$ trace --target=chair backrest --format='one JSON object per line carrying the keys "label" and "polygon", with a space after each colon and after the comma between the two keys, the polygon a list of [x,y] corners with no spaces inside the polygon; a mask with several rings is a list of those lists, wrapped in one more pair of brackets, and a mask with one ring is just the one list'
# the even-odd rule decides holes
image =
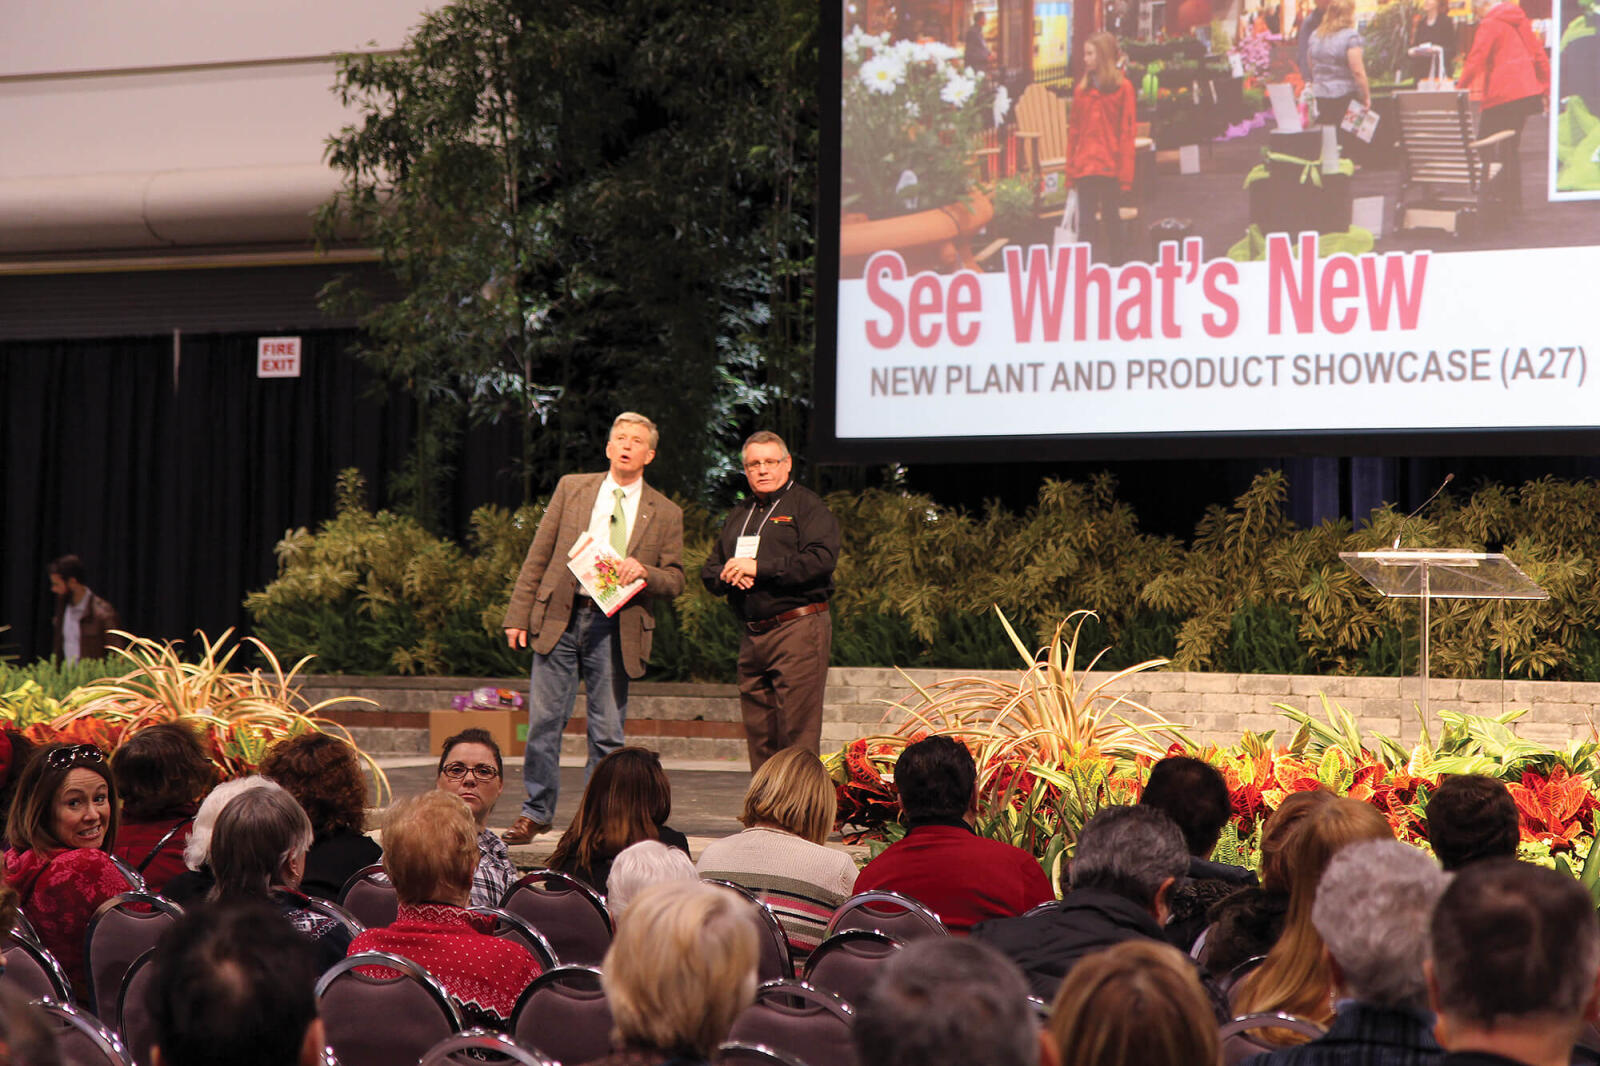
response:
{"label": "chair backrest", "polygon": [[471,912],[492,918],[495,924],[490,933],[494,936],[519,943],[530,951],[538,962],[542,973],[560,965],[559,960],[547,939],[526,920],[503,909],[490,907],[472,907]]}
{"label": "chair backrest", "polygon": [[767,934],[761,940],[757,974],[758,982],[788,980],[794,976],[794,965],[791,945],[786,934],[771,907],[750,890],[734,882],[720,879],[706,878],[704,882],[718,885],[734,891],[748,899],[758,910],[758,918]]}
{"label": "chair backrest", "polygon": [[728,1034],[728,1041],[770,1049],[798,1059],[810,1066],[859,1066],[852,1040],[853,1011],[842,999],[831,993],[797,981],[770,981],[758,987],[754,1002],[736,1018]]}
{"label": "chair backrest", "polygon": [[1018,132],[1040,135],[1039,157],[1043,165],[1060,164],[1066,160],[1068,139],[1068,109],[1065,99],[1044,84],[1034,83],[1026,88],[1016,104],[1015,113]]}
{"label": "chair backrest", "polygon": [[393,923],[397,915],[398,901],[396,891],[379,863],[361,868],[353,873],[339,891],[337,903],[369,929],[385,927]]}
{"label": "chair backrest", "polygon": [[16,912],[14,924],[14,929],[35,943],[39,943],[39,936],[33,924],[24,911],[19,907]]}
{"label": "chair backrest", "polygon": [[577,1066],[609,1054],[612,1014],[600,982],[600,972],[592,967],[562,966],[540,974],[521,995],[514,1009],[510,1029],[512,1037],[525,1047],[531,1047],[567,1066]]}
{"label": "chair backrest", "polygon": [[143,876],[125,861],[107,852],[106,856],[128,883],[130,891],[139,892],[147,892],[147,886]]}
{"label": "chair backrest", "polygon": [[929,936],[944,936],[949,935],[939,916],[913,898],[901,893],[885,890],[874,890],[861,893],[845,901],[835,912],[824,935],[830,937],[837,933],[852,929],[874,930],[903,941]]}
{"label": "chair backrest", "polygon": [[294,898],[296,903],[302,908],[332,920],[344,928],[352,939],[366,929],[365,925],[354,915],[343,907],[326,899],[296,893]]}
{"label": "chair backrest", "polygon": [[110,1018],[124,977],[132,963],[155,945],[162,935],[182,914],[181,908],[162,897],[139,891],[131,891],[114,896],[101,904],[87,923],[85,935],[85,966],[91,1011],[103,1018]]}
{"label": "chair backrest", "polygon": [[1237,964],[1214,982],[1217,991],[1228,999],[1231,1007],[1234,991],[1247,976],[1261,965],[1266,959],[1266,955],[1257,955],[1246,959]]}
{"label": "chair backrest", "polygon": [[59,1002],[71,1004],[73,1000],[70,983],[63,967],[48,951],[31,939],[12,929],[3,945],[4,975],[0,979],[31,999],[49,998]]}
{"label": "chair backrest", "polygon": [[1404,153],[1406,181],[1448,188],[1453,187],[1474,194],[1487,176],[1484,162],[1471,144],[1475,140],[1474,123],[1466,90],[1402,92],[1394,94],[1400,141]]}
{"label": "chair backrest", "polygon": [[137,958],[124,975],[117,997],[115,1020],[115,1028],[135,1066],[149,1066],[149,1051],[155,1039],[156,1031],[154,1021],[147,1008],[149,990],[155,979],[156,971],[153,963],[155,952],[153,948]]}
{"label": "chair backrest", "polygon": [[1042,1026],[1047,1026],[1053,1013],[1051,1003],[1038,996],[1028,995],[1028,1002],[1036,1017]]}
{"label": "chair backrest", "polygon": [[507,1035],[482,1028],[475,1028],[446,1038],[428,1050],[422,1058],[419,1066],[450,1066],[507,1060],[526,1066],[559,1066],[554,1062],[531,1050],[520,1046]]}
{"label": "chair backrest", "polygon": [[[411,960],[386,952],[364,952],[351,955],[329,969],[318,981],[315,990],[329,1045],[333,1048],[343,1066],[387,1066],[417,1061],[432,1046],[463,1028],[460,1013],[438,981],[422,967]],[[386,973],[379,975],[360,973],[357,967],[381,967]]]}
{"label": "chair backrest", "polygon": [[77,1007],[47,999],[33,1001],[34,1005],[40,1009],[55,1034],[57,1052],[62,1066],[131,1066],[126,1050],[118,1037],[87,1012]]}
{"label": "chair backrest", "polygon": [[1263,1030],[1286,1030],[1312,1038],[1320,1036],[1326,1031],[1323,1026],[1309,1019],[1281,1012],[1260,1012],[1237,1017],[1222,1026],[1219,1032],[1224,1066],[1234,1066],[1255,1055],[1280,1050],[1278,1046],[1260,1038]]}
{"label": "chair backrest", "polygon": [[719,1045],[716,1061],[720,1066],[815,1066],[812,1062],[787,1055],[777,1049],[759,1044],[731,1040]]}
{"label": "chair backrest", "polygon": [[611,917],[601,896],[577,879],[554,870],[540,869],[523,876],[509,888],[501,902],[501,908],[524,919],[545,937],[562,964],[597,967],[610,943],[613,931]]}
{"label": "chair backrest", "polygon": [[804,978],[805,983],[834,993],[852,1005],[859,1003],[871,985],[879,968],[902,944],[894,938],[878,931],[854,929],[839,933],[825,939],[811,955],[807,962]]}

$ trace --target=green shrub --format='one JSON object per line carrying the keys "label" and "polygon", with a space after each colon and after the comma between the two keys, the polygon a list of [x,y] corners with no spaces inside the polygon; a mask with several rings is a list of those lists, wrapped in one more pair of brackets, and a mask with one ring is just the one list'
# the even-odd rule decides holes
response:
{"label": "green shrub", "polygon": [[0,661],[0,693],[13,691],[30,681],[38,685],[43,697],[60,700],[74,689],[100,679],[126,673],[130,665],[120,656],[112,655],[98,659],[80,659],[70,664],[56,658],[40,659],[26,665]]}
{"label": "green shrub", "polygon": [[[990,612],[998,604],[1026,642],[1043,645],[1059,619],[1082,607],[1095,611],[1079,644],[1088,654],[1110,647],[1101,667],[1120,668],[1153,658],[1170,658],[1175,669],[1287,673],[1415,673],[1417,649],[1416,601],[1384,599],[1339,559],[1339,552],[1387,547],[1403,529],[1407,544],[1498,545],[1552,596],[1548,601],[1438,601],[1433,610],[1432,671],[1440,677],[1501,676],[1527,678],[1600,680],[1600,586],[1593,577],[1600,552],[1600,484],[1539,480],[1516,488],[1484,484],[1465,501],[1446,495],[1409,523],[1389,506],[1376,511],[1358,528],[1343,520],[1300,529],[1283,510],[1288,487],[1280,471],[1263,472],[1231,505],[1210,507],[1189,543],[1145,533],[1109,475],[1082,482],[1045,481],[1034,506],[1018,514],[991,506],[978,515],[942,506],[926,497],[882,489],[827,498],[844,531],[833,607],[834,664],[972,669],[1014,667],[1014,650]],[[339,512],[316,532],[293,531],[279,544],[279,578],[247,599],[258,635],[288,659],[315,652],[319,671],[521,676],[528,654],[507,649],[499,628],[511,587],[543,509],[481,508],[465,547],[433,536],[408,519],[364,506],[359,477],[342,478]],[[723,516],[685,504],[685,592],[670,604],[657,602],[652,678],[732,680],[740,633],[725,602],[698,580]]]}
{"label": "green shrub", "polygon": [[1231,619],[1228,648],[1220,663],[1224,671],[1234,673],[1300,674],[1307,669],[1309,660],[1298,640],[1298,616],[1282,605],[1251,603],[1237,609]]}

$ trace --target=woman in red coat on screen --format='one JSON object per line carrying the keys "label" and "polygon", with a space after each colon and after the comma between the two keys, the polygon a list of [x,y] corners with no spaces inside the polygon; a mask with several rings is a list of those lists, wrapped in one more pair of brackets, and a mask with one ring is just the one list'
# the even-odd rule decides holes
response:
{"label": "woman in red coat on screen", "polygon": [[1083,45],[1084,73],[1077,85],[1070,109],[1067,152],[1067,180],[1079,195],[1079,238],[1093,245],[1098,261],[1117,263],[1121,261],[1120,219],[1119,210],[1123,194],[1132,190],[1135,168],[1136,96],[1132,85],[1119,68],[1120,50],[1113,35],[1103,31],[1091,35]]}
{"label": "woman in red coat on screen", "polygon": [[1480,89],[1482,106],[1478,135],[1481,139],[1505,130],[1513,131],[1513,137],[1501,147],[1497,157],[1504,163],[1504,193],[1508,206],[1515,211],[1522,207],[1520,151],[1522,126],[1527,118],[1546,110],[1550,89],[1550,60],[1533,32],[1529,18],[1517,3],[1476,0],[1475,7],[1480,19],[1471,50],[1462,67],[1459,84]]}

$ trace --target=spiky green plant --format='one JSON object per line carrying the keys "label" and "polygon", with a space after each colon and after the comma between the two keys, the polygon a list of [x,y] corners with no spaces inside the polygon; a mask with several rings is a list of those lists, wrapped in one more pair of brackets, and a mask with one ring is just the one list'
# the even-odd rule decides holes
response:
{"label": "spiky green plant", "polygon": [[[61,713],[44,724],[46,734],[72,735],[92,725],[115,747],[137,731],[160,722],[183,721],[203,730],[225,778],[254,772],[268,748],[280,740],[309,731],[327,732],[348,742],[373,773],[380,807],[391,795],[387,776],[376,760],[357,745],[345,727],[322,716],[320,712],[340,703],[373,703],[356,697],[335,697],[312,704],[301,695],[294,682],[311,657],[302,657],[286,673],[270,647],[252,636],[227,648],[231,628],[214,640],[197,630],[202,652],[193,662],[183,659],[177,642],[163,642],[124,633],[128,646],[116,651],[133,669],[79,688],[62,701]],[[248,643],[269,666],[243,671],[229,669],[235,656]]]}

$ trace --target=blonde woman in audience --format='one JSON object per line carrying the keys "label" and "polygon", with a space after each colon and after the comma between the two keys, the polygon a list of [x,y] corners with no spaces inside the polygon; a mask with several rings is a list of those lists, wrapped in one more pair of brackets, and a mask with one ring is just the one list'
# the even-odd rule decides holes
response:
{"label": "blonde woman in audience", "polygon": [[741,821],[747,828],[742,833],[707,844],[696,867],[702,877],[731,881],[748,889],[772,909],[788,936],[797,972],[818,944],[834,911],[850,896],[858,871],[848,854],[823,845],[833,828],[837,804],[835,787],[818,757],[807,749],[792,747],[779,752],[755,773],[746,795]]}
{"label": "blonde woman in audience", "polygon": [[1211,923],[1205,932],[1197,955],[1207,976],[1230,984],[1238,979],[1245,963],[1265,957],[1282,933],[1288,910],[1290,881],[1283,853],[1285,844],[1302,819],[1320,805],[1335,799],[1332,793],[1319,789],[1289,794],[1265,822],[1260,847],[1260,886],[1243,888],[1213,905],[1207,915]]}
{"label": "blonde woman in audience", "polygon": [[[350,943],[349,954],[378,950],[416,961],[440,981],[471,1024],[505,1029],[519,995],[541,971],[537,962],[524,946],[492,936],[493,920],[467,910],[479,856],[477,824],[469,807],[459,796],[437,789],[392,805],[383,817],[383,866],[400,900],[396,920],[387,927],[365,930]],[[379,977],[389,972],[378,966],[362,970]]]}
{"label": "blonde woman in audience", "polygon": [[656,841],[640,841],[624,849],[613,861],[605,888],[606,903],[614,918],[619,917],[641,891],[653,884],[674,880],[699,880],[694,864],[686,853]]}
{"label": "blonde woman in audience", "polygon": [[1049,1026],[1062,1066],[1215,1066],[1221,1061],[1218,1027],[1192,963],[1174,947],[1149,940],[1125,941],[1083,958],[1067,975],[1055,999]]}
{"label": "blonde woman in audience", "polygon": [[674,881],[648,886],[626,909],[602,965],[602,983],[614,1018],[613,1053],[592,1066],[695,1066],[709,1062],[739,1013],[754,1000],[759,949],[759,930],[748,902],[726,888],[696,882]]}
{"label": "blonde woman in audience", "polygon": [[4,854],[5,879],[19,894],[21,908],[32,922],[44,947],[60,962],[80,997],[87,993],[84,957],[86,925],[100,904],[131,887],[111,860],[119,820],[117,792],[106,755],[92,744],[57,744],[39,748],[24,770],[9,817],[6,837],[12,845]]}
{"label": "blonde woman in audience", "polygon": [[[1279,1010],[1327,1025],[1332,1021],[1334,984],[1323,941],[1313,922],[1312,913],[1319,883],[1332,857],[1342,848],[1356,841],[1393,838],[1387,819],[1371,805],[1347,798],[1335,798],[1307,814],[1286,842],[1283,854],[1290,881],[1289,910],[1283,933],[1262,964],[1237,986],[1232,1005],[1235,1015]],[[1307,1038],[1284,1030],[1262,1030],[1265,1040],[1280,1046],[1303,1043]]]}

